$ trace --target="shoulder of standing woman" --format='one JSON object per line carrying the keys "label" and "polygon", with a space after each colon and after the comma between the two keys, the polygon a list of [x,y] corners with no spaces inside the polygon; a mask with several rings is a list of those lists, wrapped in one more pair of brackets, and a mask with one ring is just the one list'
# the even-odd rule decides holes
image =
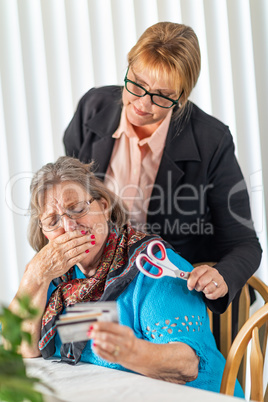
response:
{"label": "shoulder of standing woman", "polygon": [[215,130],[224,131],[229,130],[228,125],[227,125],[215,117],[209,114],[203,110],[193,103],[192,104],[191,120],[196,124],[201,124]]}
{"label": "shoulder of standing woman", "polygon": [[187,122],[180,135],[181,137],[190,138],[197,144],[199,151],[202,155],[202,149],[205,148],[203,151],[207,154],[207,148],[208,144],[212,154],[219,147],[223,144],[229,144],[233,149],[233,138],[228,126],[222,122],[218,119],[202,110],[198,106],[191,102],[190,102],[190,114]]}
{"label": "shoulder of standing woman", "polygon": [[78,105],[78,109],[80,108],[84,108],[88,105],[97,105],[102,104],[104,105],[108,104],[112,101],[120,102],[120,101],[122,97],[122,91],[123,87],[119,86],[112,85],[110,86],[94,87],[89,90],[89,91],[85,93],[79,101]]}

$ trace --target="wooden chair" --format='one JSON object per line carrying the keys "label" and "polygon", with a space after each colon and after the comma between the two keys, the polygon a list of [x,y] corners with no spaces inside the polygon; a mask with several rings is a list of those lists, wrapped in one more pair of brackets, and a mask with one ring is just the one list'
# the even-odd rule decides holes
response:
{"label": "wooden chair", "polygon": [[[239,302],[239,311],[238,332],[249,318],[250,310],[250,302],[249,285],[255,290],[256,294],[260,296],[263,300],[263,304],[268,303],[268,287],[263,281],[253,275],[247,282],[243,288],[240,295]],[[220,317],[220,351],[226,359],[230,349],[232,342],[232,305],[230,304],[227,309]],[[213,313],[209,310],[208,312],[212,328],[213,328]]]}
{"label": "wooden chair", "polygon": [[[250,299],[249,286],[251,286],[255,291],[263,300],[264,304],[268,302],[268,286],[260,279],[254,276],[252,276],[247,282],[243,288],[240,295],[239,302],[239,314],[238,331],[240,330],[244,323],[248,320],[250,312]],[[228,353],[230,349],[233,340],[232,337],[232,304],[230,304],[227,309],[224,313],[220,315],[220,341],[219,348],[224,357],[227,358]],[[208,313],[210,321],[210,326],[213,333],[214,322],[213,321],[213,314],[208,308]],[[195,267],[206,264],[207,265],[214,266],[217,262],[204,262],[200,263],[197,263],[193,265]]]}
{"label": "wooden chair", "polygon": [[[232,344],[228,354],[222,380],[220,392],[229,395],[233,395],[234,391],[235,383],[237,377],[240,364],[243,357],[247,350],[247,347],[251,339],[250,369],[251,389],[250,399],[256,401],[267,401],[268,397],[268,388],[266,388],[266,392],[263,391],[263,371],[266,348],[268,331],[268,303],[263,306],[252,315],[241,328]],[[259,330],[261,327],[265,328],[265,333],[261,340],[259,337]]]}
{"label": "wooden chair", "polygon": [[[250,300],[249,285],[255,290],[258,298],[258,294],[262,299],[264,304],[268,302],[268,287],[263,281],[253,275],[247,282],[243,288],[240,295],[239,301],[238,314],[239,318],[238,323],[238,331],[241,329],[245,322],[249,319],[250,311]],[[232,304],[230,304],[225,312],[219,316],[220,336],[218,347],[221,352],[226,359],[227,357],[233,341],[232,330]],[[246,369],[247,358],[246,353],[242,360],[239,370],[238,375],[238,379],[244,391],[245,391]],[[209,315],[211,331],[214,332],[214,316],[212,312],[208,308],[208,315]],[[214,262],[207,262],[201,263],[194,264],[194,267],[205,264],[213,266],[217,263]],[[263,328],[260,335],[262,339],[265,337],[265,331]]]}

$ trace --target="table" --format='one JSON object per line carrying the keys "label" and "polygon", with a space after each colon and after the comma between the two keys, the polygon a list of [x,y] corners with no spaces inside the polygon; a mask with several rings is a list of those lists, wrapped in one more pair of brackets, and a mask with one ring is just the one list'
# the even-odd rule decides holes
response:
{"label": "table", "polygon": [[42,389],[46,402],[56,402],[60,401],[69,402],[86,402],[90,401],[99,402],[137,402],[142,401],[151,402],[164,401],[171,402],[175,401],[192,402],[241,402],[241,399],[206,391],[153,379],[136,374],[79,362],[76,366],[60,363],[54,358],[47,360],[40,358],[34,359],[24,359],[28,375],[40,378],[45,384],[49,384],[55,391],[54,395],[48,390]]}

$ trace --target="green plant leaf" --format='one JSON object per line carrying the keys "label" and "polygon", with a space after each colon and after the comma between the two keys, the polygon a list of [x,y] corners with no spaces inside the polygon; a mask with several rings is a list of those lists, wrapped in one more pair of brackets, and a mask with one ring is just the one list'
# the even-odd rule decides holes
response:
{"label": "green plant leaf", "polygon": [[0,371],[1,375],[15,375],[26,376],[26,372],[24,363],[21,355],[18,354],[11,350],[6,350],[2,347],[0,347]]}
{"label": "green plant leaf", "polygon": [[[38,402],[44,401],[42,395],[34,389],[34,385],[41,382],[38,378],[28,378],[22,356],[18,353],[18,349],[21,344],[22,340],[24,340],[31,344],[31,336],[28,332],[22,331],[22,325],[24,320],[32,319],[37,316],[38,310],[30,306],[31,301],[28,295],[18,299],[20,310],[17,315],[4,306],[0,306],[0,333],[7,342],[5,342],[5,347],[0,344],[0,401],[13,402],[21,402],[23,401]],[[51,390],[53,390],[44,384],[42,385]]]}
{"label": "green plant leaf", "polygon": [[22,341],[23,340],[24,340],[30,344],[31,344],[31,334],[27,332],[23,332],[25,331],[21,332]]}
{"label": "green plant leaf", "polygon": [[22,402],[26,400],[33,402],[42,402],[43,400],[42,394],[37,391],[33,388],[34,382],[36,382],[36,379],[25,378],[23,379],[15,377],[5,377],[0,374],[0,400],[7,402]]}
{"label": "green plant leaf", "polygon": [[20,306],[21,314],[24,318],[27,317],[28,319],[31,318],[35,317],[38,313],[38,309],[32,307],[31,304],[31,300],[28,295],[25,295],[18,299],[19,301]]}

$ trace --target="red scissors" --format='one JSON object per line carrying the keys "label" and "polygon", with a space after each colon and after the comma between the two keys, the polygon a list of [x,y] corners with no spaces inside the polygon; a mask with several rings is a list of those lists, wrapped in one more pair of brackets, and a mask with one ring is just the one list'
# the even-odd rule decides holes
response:
{"label": "red scissors", "polygon": [[[168,259],[166,249],[163,243],[157,240],[153,240],[148,246],[147,250],[147,254],[143,253],[139,254],[136,260],[136,264],[139,270],[146,275],[154,279],[158,279],[164,276],[169,276],[186,280],[190,277],[190,272],[186,272],[181,270],[176,266]],[[158,272],[155,274],[148,271],[144,268],[142,261],[147,262],[157,268]],[[156,249],[156,245],[160,249],[161,253],[161,257],[156,257],[153,251],[154,246]]]}

